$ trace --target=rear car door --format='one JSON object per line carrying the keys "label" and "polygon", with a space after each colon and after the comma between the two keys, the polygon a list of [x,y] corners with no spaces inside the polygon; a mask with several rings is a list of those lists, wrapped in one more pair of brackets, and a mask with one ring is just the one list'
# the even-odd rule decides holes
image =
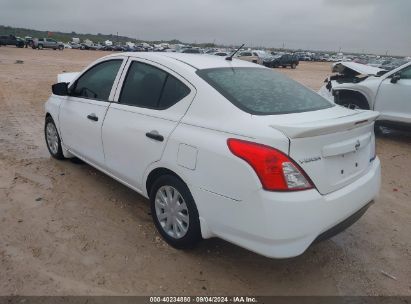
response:
{"label": "rear car door", "polygon": [[186,80],[174,72],[158,64],[142,59],[138,60],[130,60],[126,68],[127,72],[123,73],[116,94],[115,101],[111,105],[108,111],[103,126],[102,133],[107,169],[117,177],[137,190],[143,190],[142,180],[145,170],[152,163],[160,160],[168,138],[186,112],[195,94],[195,88]]}
{"label": "rear car door", "polygon": [[[411,124],[411,65],[410,65],[383,80],[379,88],[374,109],[382,114],[379,119]],[[393,75],[399,75],[400,79],[394,83],[391,82]]]}
{"label": "rear car door", "polygon": [[116,57],[99,62],[85,71],[69,88],[69,94],[61,104],[59,117],[62,142],[67,148],[75,154],[99,166],[104,166],[104,155],[101,138],[101,129],[110,101],[113,98],[115,89],[114,85],[117,81],[121,73],[122,68],[126,61],[125,57]]}

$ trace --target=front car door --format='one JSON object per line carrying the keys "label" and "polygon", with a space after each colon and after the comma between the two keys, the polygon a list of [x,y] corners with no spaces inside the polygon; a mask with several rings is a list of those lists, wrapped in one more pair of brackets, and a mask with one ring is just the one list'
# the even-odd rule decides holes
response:
{"label": "front car door", "polygon": [[[379,88],[374,108],[374,110],[379,111],[381,114],[379,120],[384,120],[407,124],[411,124],[411,64],[394,73],[382,81]],[[394,83],[390,82],[395,75],[399,75],[399,80]]]}
{"label": "front car door", "polygon": [[195,88],[179,75],[163,66],[143,59],[129,61],[125,70],[121,77],[114,102],[109,107],[103,126],[102,135],[107,169],[117,177],[130,186],[138,191],[143,189],[142,181],[145,171],[149,165],[161,159],[165,146],[170,135],[186,112],[195,95]]}
{"label": "front car door", "polygon": [[101,137],[101,129],[106,113],[115,91],[115,85],[119,78],[126,61],[126,57],[115,57],[108,60],[101,61],[89,68],[80,76],[72,84],[69,88],[69,94],[61,104],[59,117],[61,137],[64,146],[76,155],[101,167],[104,167],[104,154]]}

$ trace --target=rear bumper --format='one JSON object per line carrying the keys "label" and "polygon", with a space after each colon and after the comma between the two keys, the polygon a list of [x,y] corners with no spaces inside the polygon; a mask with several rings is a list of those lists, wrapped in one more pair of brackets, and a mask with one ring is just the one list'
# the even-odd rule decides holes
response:
{"label": "rear bumper", "polygon": [[326,195],[321,195],[316,189],[291,193],[268,192],[263,190],[257,191],[244,200],[237,201],[200,189],[193,191],[193,195],[197,203],[199,209],[202,232],[205,238],[216,236],[262,255],[273,258],[286,258],[301,255],[313,242],[332,236],[338,230],[345,229],[361,216],[378,194],[380,186],[380,162],[377,157],[372,163],[368,172],[356,181],[343,188]]}
{"label": "rear bumper", "polygon": [[342,232],[346,229],[348,228],[360,219],[365,213],[373,202],[372,200],[371,202],[366,205],[352,215],[335,226],[324,232],[319,235],[313,242],[313,244],[316,243],[326,240]]}

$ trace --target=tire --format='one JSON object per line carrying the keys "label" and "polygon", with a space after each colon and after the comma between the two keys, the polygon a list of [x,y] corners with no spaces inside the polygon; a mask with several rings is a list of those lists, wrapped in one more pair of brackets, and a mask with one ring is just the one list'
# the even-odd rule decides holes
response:
{"label": "tire", "polygon": [[43,45],[41,44],[39,44],[38,47],[39,50],[42,50],[43,49]]}
{"label": "tire", "polygon": [[[178,178],[172,175],[163,175],[156,180],[151,188],[150,194],[151,212],[156,228],[165,241],[174,248],[181,249],[186,249],[194,247],[201,239],[201,233],[198,210],[191,194],[186,184]],[[174,203],[167,203],[170,198],[178,198]]]}
{"label": "tire", "polygon": [[45,122],[44,132],[46,144],[49,152],[52,157],[56,159],[61,160],[65,158],[63,154],[60,137],[57,130],[56,126],[53,120],[50,116],[47,116]]}
{"label": "tire", "polygon": [[296,69],[296,64],[294,63],[292,63],[291,66],[292,69]]}
{"label": "tire", "polygon": [[343,106],[353,110],[360,109],[368,110],[369,108],[368,104],[367,104],[362,100],[360,99],[344,98],[340,100],[339,104]]}
{"label": "tire", "polygon": [[375,122],[374,125],[374,132],[376,136],[378,136],[384,133],[382,131],[381,129],[381,125],[377,122]]}
{"label": "tire", "polygon": [[64,48],[64,47],[60,45],[58,48],[58,50],[62,51]]}

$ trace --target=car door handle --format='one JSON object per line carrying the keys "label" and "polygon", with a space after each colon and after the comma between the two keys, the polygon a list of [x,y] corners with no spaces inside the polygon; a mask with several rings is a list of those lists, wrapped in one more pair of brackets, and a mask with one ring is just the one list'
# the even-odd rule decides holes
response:
{"label": "car door handle", "polygon": [[146,134],[147,137],[152,139],[158,141],[162,142],[164,139],[165,138],[156,131],[152,131],[147,133]]}
{"label": "car door handle", "polygon": [[98,117],[94,114],[89,114],[88,116],[87,114],[87,118],[94,121],[98,121]]}

